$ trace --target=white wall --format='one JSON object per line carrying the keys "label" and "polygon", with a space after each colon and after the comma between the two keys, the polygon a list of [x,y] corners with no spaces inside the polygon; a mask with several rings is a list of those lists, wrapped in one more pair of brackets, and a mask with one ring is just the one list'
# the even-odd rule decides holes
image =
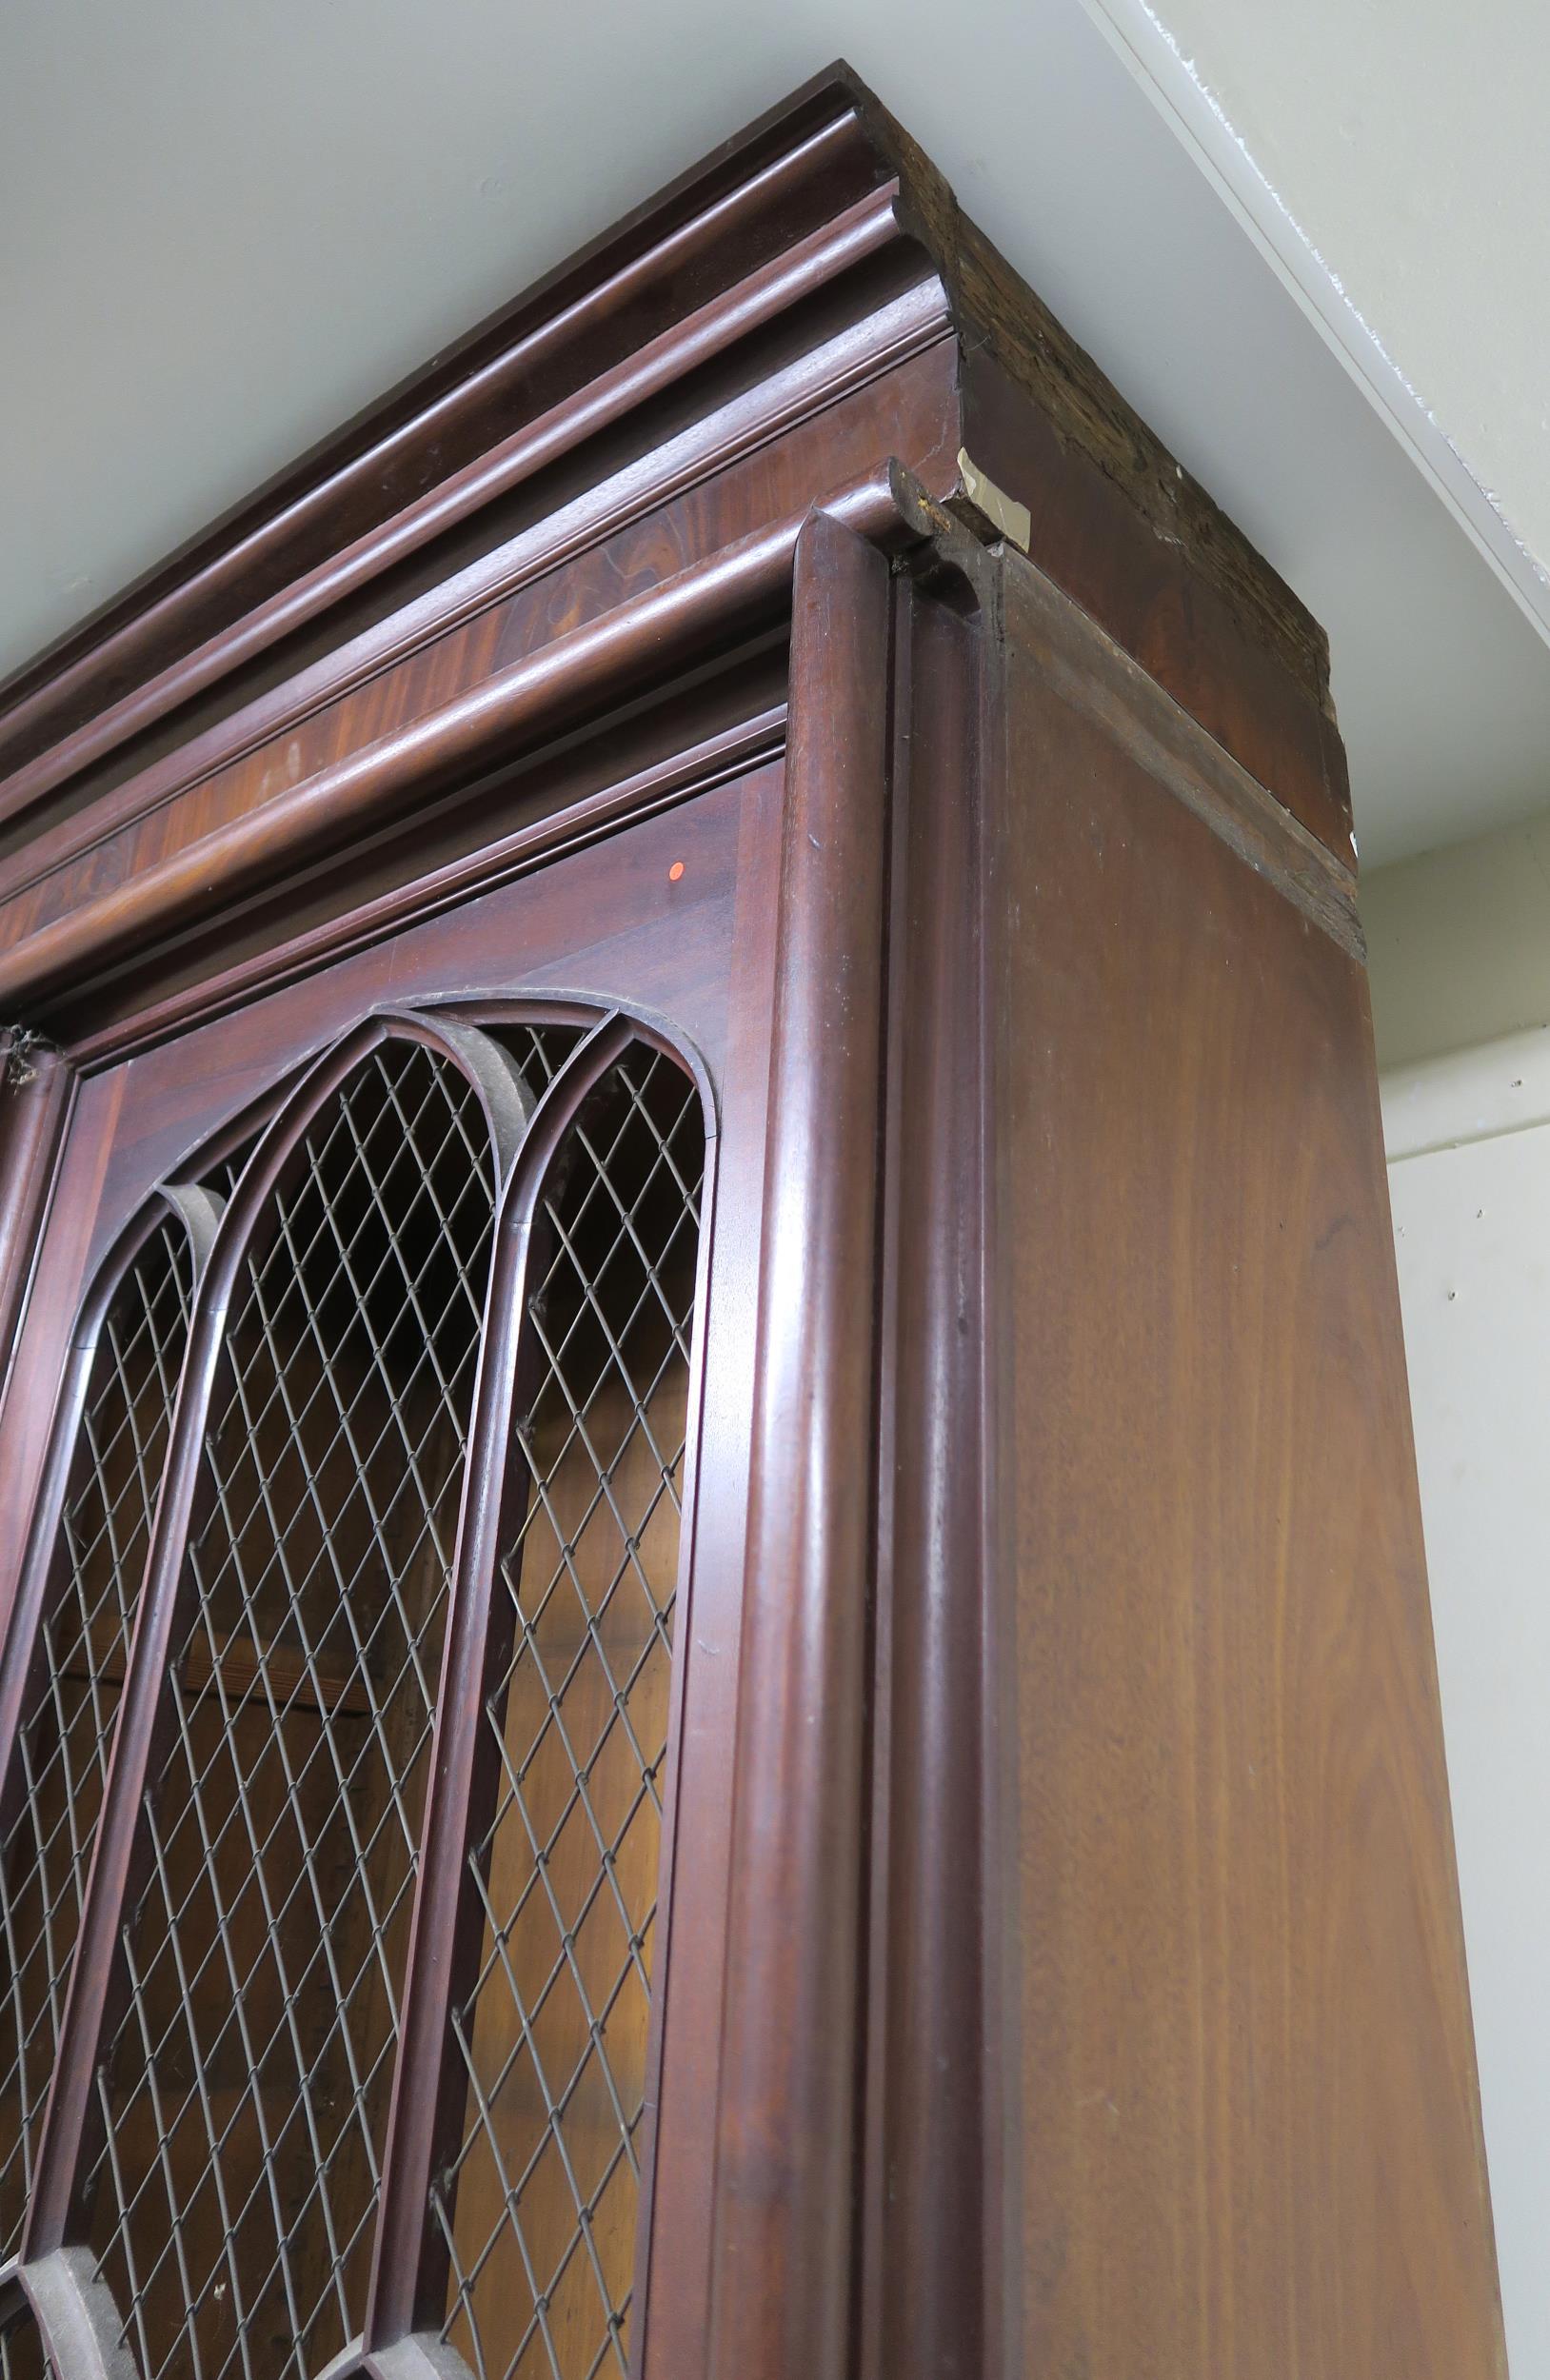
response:
{"label": "white wall", "polygon": [[1527,828],[1381,872],[1365,892],[1394,1219],[1504,2312],[1512,2380],[1550,2380],[1550,813]]}
{"label": "white wall", "polygon": [[1379,1063],[1384,1071],[1541,1025],[1550,1018],[1550,811],[1541,810],[1524,823],[1363,875],[1361,905],[1368,942]]}

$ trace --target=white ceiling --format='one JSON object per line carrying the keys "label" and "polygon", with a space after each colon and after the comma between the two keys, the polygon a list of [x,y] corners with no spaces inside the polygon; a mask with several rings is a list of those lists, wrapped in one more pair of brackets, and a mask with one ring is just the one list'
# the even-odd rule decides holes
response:
{"label": "white ceiling", "polygon": [[563,7],[542,0],[253,0],[221,9],[205,0],[10,0],[0,18],[0,668],[15,665],[258,482],[834,55],[845,53],[937,158],[967,208],[1327,625],[1364,857],[1383,860],[1526,812],[1550,799],[1550,649],[1079,0],[794,0],[759,15],[699,0]]}
{"label": "white ceiling", "polygon": [[1173,51],[1164,79],[1187,72],[1248,158],[1275,220],[1319,264],[1349,330],[1386,359],[1413,411],[1443,439],[1476,492],[1471,516],[1495,513],[1500,542],[1519,547],[1517,579],[1536,610],[1550,621],[1550,316],[1540,295],[1550,284],[1550,142],[1545,139],[1545,100],[1550,82],[1550,14],[1533,0],[1301,0],[1296,10],[1227,0],[1100,0],[1147,55],[1146,33]]}

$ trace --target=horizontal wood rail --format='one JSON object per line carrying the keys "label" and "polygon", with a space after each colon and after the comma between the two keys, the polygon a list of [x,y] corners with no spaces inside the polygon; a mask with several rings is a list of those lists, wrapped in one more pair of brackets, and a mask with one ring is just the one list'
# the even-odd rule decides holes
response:
{"label": "horizontal wood rail", "polygon": [[[0,954],[0,1006],[31,1002],[201,920],[404,811],[416,800],[519,754],[585,715],[594,716],[645,686],[734,649],[789,610],[792,563],[805,512],[737,542],[478,684],[405,727],[301,781],[197,843],[102,893]],[[903,493],[909,475],[884,466],[872,477],[833,494],[822,508],[857,533],[887,545],[931,533],[909,516],[920,495]]]}
{"label": "horizontal wood rail", "polygon": [[[322,1668],[294,1648],[260,1645],[248,1637],[231,1636],[213,1644],[201,1636],[189,1643],[181,1664],[181,1680],[193,1693],[216,1681],[227,1699],[239,1702],[263,1697],[283,1709],[370,1716],[374,1700],[357,1672],[338,1673]],[[60,1675],[73,1680],[116,1683],[123,1680],[129,1664],[121,1635],[115,1630],[111,1637],[97,1631],[76,1657],[67,1660]]]}
{"label": "horizontal wood rail", "polygon": [[[364,534],[315,569],[291,583],[166,670],[142,684],[0,783],[0,820],[23,811],[129,740],[476,512],[622,420],[901,237],[895,206],[896,186],[889,185],[848,210],[837,223],[712,301],[581,392],[556,405],[379,528]],[[411,645],[424,641],[425,625],[416,618]],[[390,636],[390,628],[370,639],[374,651]]]}
{"label": "horizontal wood rail", "polygon": [[[69,808],[29,842],[17,890],[310,719],[588,549],[604,543],[912,352],[947,333],[949,322],[942,288],[923,252],[911,288],[739,399],[736,395],[580,497],[541,517],[382,619],[341,623],[342,641],[273,686],[258,691],[76,808]],[[310,581],[288,589],[0,783],[0,818],[47,803],[49,794],[172,707],[231,674],[271,644],[461,521],[671,387],[900,240],[892,185],[852,208],[840,222],[708,304],[646,353],[502,446],[383,531],[353,545]]]}
{"label": "horizontal wood rail", "polygon": [[317,454],[308,457],[22,673],[0,704],[0,816],[11,815],[477,507],[651,396],[856,260],[861,248],[895,233],[865,203],[891,171],[862,126],[853,91],[832,74],[814,85],[798,107],[755,126],[620,228],[485,325]]}

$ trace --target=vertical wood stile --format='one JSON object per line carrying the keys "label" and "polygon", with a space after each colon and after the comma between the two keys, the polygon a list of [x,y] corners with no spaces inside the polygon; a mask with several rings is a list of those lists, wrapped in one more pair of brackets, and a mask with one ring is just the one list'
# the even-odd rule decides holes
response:
{"label": "vertical wood stile", "polygon": [[[70,1066],[51,1051],[38,1051],[25,1061],[26,1080],[0,1082],[0,1407],[10,1378],[11,1361],[41,1233],[43,1216],[76,1079]],[[10,1068],[20,1063],[14,1045],[5,1061]]]}
{"label": "vertical wood stile", "polygon": [[990,561],[978,550],[964,560],[983,590],[957,578],[939,594],[916,585],[904,597],[895,734],[899,759],[892,893],[887,1253],[881,1362],[884,1399],[872,2002],[880,2038],[871,2045],[870,2078],[878,2097],[867,2187],[869,2263],[864,2380],[944,2380],[945,2374],[997,2371],[989,2073],[997,2032],[984,2004],[995,1955],[986,1833],[990,1718],[984,1696],[995,1631],[985,1506],[985,1227],[983,872],[985,645],[994,631]]}
{"label": "vertical wood stile", "polygon": [[794,572],[789,737],[754,1415],[754,1442],[723,2063],[724,2112],[716,2175],[710,2367],[717,2380],[841,2380],[850,2356],[858,2106],[866,1716],[874,1523],[874,1361],[888,767],[890,577],[884,555],[821,511],[801,531]]}

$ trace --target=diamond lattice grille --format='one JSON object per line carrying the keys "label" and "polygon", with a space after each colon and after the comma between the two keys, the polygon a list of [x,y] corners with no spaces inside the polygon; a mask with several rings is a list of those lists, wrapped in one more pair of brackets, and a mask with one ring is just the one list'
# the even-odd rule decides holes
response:
{"label": "diamond lattice grille", "polygon": [[93,2179],[95,2243],[143,2376],[314,2373],[360,2329],[492,1220],[492,1172],[479,1106],[463,1078],[422,1046],[388,1041],[360,1066],[314,1122],[258,1221],[233,1293],[226,1371],[208,1420],[205,1517],[196,1526],[168,1686],[168,1746],[149,1809],[149,1878],[122,1933],[129,2005],[99,2082],[107,2143]]}
{"label": "diamond lattice grille", "polygon": [[9,1783],[0,1861],[0,2259],[15,2250],[57,2038],[111,1742],[189,1326],[192,1268],[182,1228],[169,1220],[152,1233],[110,1300],[92,1360],[56,1550],[56,1576]]}
{"label": "diamond lattice grille", "polygon": [[467,2081],[465,2136],[454,2169],[436,2180],[432,2213],[449,2258],[447,2337],[482,2380],[584,2380],[602,2370],[625,2371],[632,2280],[687,1387],[704,1140],[698,1096],[676,1064],[637,1052],[620,1062],[569,1137],[545,1201],[540,1275],[527,1313],[530,1394],[509,1457],[524,1516],[503,1556],[492,1621],[492,1807],[475,1816],[467,1870],[486,1919],[479,1973],[455,2012],[454,2035]]}

